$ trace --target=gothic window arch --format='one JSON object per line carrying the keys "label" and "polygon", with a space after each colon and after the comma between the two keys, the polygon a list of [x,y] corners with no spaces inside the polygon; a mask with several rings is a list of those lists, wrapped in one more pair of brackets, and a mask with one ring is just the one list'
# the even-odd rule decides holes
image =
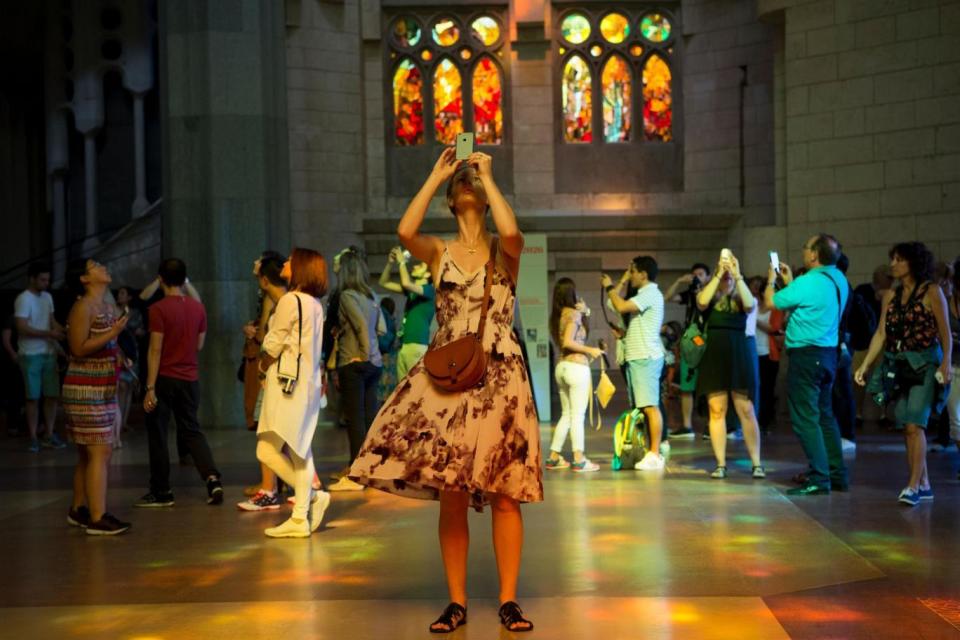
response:
{"label": "gothic window arch", "polygon": [[[395,147],[432,146],[438,147],[452,143],[459,131],[475,131],[478,145],[501,146],[506,144],[507,103],[506,96],[509,50],[508,25],[502,11],[489,9],[475,10],[451,7],[433,13],[418,9],[398,10],[387,16],[387,64],[388,92],[391,96],[387,145]],[[397,83],[409,83],[412,74],[417,90],[408,92],[417,99],[404,100],[405,89]]]}
{"label": "gothic window arch", "polygon": [[[682,117],[679,109],[681,93],[681,38],[679,2],[650,4],[575,2],[554,0],[553,45],[555,68],[556,142],[555,146],[556,186],[558,192],[569,192],[678,190],[682,188]],[[595,172],[573,174],[564,167],[583,165],[597,167]]]}

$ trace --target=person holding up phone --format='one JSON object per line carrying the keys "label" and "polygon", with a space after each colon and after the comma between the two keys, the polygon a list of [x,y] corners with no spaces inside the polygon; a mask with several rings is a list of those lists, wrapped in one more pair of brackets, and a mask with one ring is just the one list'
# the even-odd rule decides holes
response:
{"label": "person holding up phone", "polygon": [[[494,180],[491,156],[481,152],[472,153],[463,163],[457,162],[455,148],[446,148],[402,217],[397,232],[403,246],[429,266],[437,288],[436,313],[438,328],[430,346],[439,348],[479,332],[481,315],[486,305],[485,325],[481,346],[488,359],[482,383],[461,391],[446,391],[431,378],[422,360],[414,366],[382,407],[351,470],[350,477],[363,484],[399,495],[440,501],[439,535],[450,603],[429,628],[432,633],[450,633],[467,622],[467,561],[469,542],[468,507],[480,511],[490,505],[493,519],[493,539],[499,577],[500,622],[506,631],[523,632],[534,629],[516,601],[524,532],[520,504],[543,500],[539,428],[521,349],[513,331],[515,290],[524,240],[513,211]],[[431,200],[446,182],[446,201],[458,227],[455,238],[448,241],[420,232]],[[496,237],[487,232],[488,214],[497,230]],[[488,280],[491,292],[484,295]]]}
{"label": "person holding up phone", "polygon": [[697,304],[706,321],[706,347],[699,368],[697,393],[708,398],[710,439],[717,465],[710,477],[723,480],[728,474],[726,462],[726,418],[731,397],[743,430],[744,439],[752,464],[752,478],[759,479],[766,477],[760,455],[760,434],[752,398],[755,393],[757,368],[754,362],[755,352],[750,349],[745,331],[748,316],[755,312],[756,302],[740,271],[739,262],[729,249],[724,248],[713,276],[698,294]]}
{"label": "person holding up phone", "polygon": [[[555,377],[561,402],[562,414],[555,428],[548,459],[545,464],[546,470],[571,468],[575,472],[591,472],[599,470],[599,466],[584,456],[584,418],[591,399],[591,373],[589,362],[603,355],[603,350],[586,345],[589,329],[585,303],[577,298],[575,285],[572,279],[565,277],[558,279],[554,287],[552,308],[550,318],[550,333],[561,355],[555,369]],[[569,432],[574,458],[572,465],[563,458],[561,451]]]}
{"label": "person holding up phone", "polygon": [[[402,345],[397,356],[396,373],[398,381],[403,379],[409,371],[426,353],[430,339],[430,330],[434,315],[435,288],[433,284],[429,265],[421,260],[408,270],[407,264],[411,256],[408,252],[397,246],[389,253],[387,263],[379,279],[380,286],[388,291],[404,294],[406,298],[401,333]],[[398,264],[399,282],[391,281],[392,264]]]}

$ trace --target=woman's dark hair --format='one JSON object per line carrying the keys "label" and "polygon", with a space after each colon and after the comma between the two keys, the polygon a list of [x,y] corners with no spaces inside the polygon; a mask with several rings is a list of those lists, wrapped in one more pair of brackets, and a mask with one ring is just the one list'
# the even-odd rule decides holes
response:
{"label": "woman's dark hair", "polygon": [[[566,308],[575,309],[577,302],[576,289],[574,281],[567,277],[562,277],[556,281],[554,288],[552,308],[549,320],[549,328],[551,336],[558,348],[562,348],[562,335],[560,335],[560,322],[563,311]],[[582,323],[586,331],[589,332],[589,326],[586,318],[584,316]]]}
{"label": "woman's dark hair", "polygon": [[383,297],[380,302],[380,306],[386,313],[390,315],[394,315],[396,310],[396,306],[395,302],[392,298],[388,297]]}
{"label": "woman's dark hair", "polygon": [[960,257],[957,257],[953,263],[953,274],[954,296],[960,298]]}
{"label": "woman's dark hair", "polygon": [[281,277],[285,260],[280,254],[265,256],[261,259],[258,274],[266,279],[271,285],[279,287],[287,287],[288,283]]}
{"label": "woman's dark hair", "polygon": [[86,288],[81,278],[87,274],[88,268],[87,266],[88,258],[77,258],[69,262],[66,269],[65,280],[65,285],[68,291],[75,297],[79,297],[85,294]]}
{"label": "woman's dark hair", "polygon": [[290,259],[291,273],[289,285],[290,290],[297,290],[320,299],[327,291],[327,268],[325,260],[320,253],[310,249],[294,248],[291,253]]}
{"label": "woman's dark hair", "polygon": [[896,256],[908,263],[910,273],[917,285],[932,280],[934,271],[934,256],[922,242],[905,242],[894,245],[888,254],[891,259]]}

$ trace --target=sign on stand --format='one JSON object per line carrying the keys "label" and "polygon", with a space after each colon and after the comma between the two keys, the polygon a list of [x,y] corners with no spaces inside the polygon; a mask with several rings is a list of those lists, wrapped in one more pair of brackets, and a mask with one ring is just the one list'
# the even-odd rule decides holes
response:
{"label": "sign on stand", "polygon": [[549,329],[550,291],[548,285],[548,267],[547,236],[543,234],[524,234],[525,245],[521,259],[517,290],[518,310],[522,326],[522,339],[525,343],[532,388],[539,416],[540,422],[551,422],[550,375],[550,340]]}

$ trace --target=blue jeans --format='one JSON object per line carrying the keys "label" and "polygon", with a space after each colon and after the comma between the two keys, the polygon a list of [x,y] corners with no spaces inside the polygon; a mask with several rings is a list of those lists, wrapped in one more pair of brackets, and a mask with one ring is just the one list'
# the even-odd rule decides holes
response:
{"label": "blue jeans", "polygon": [[800,441],[809,462],[808,483],[828,488],[833,484],[847,486],[847,472],[843,459],[840,433],[832,408],[832,390],[837,368],[837,352],[835,347],[804,347],[788,349],[789,363],[787,375],[788,403],[793,429]]}

